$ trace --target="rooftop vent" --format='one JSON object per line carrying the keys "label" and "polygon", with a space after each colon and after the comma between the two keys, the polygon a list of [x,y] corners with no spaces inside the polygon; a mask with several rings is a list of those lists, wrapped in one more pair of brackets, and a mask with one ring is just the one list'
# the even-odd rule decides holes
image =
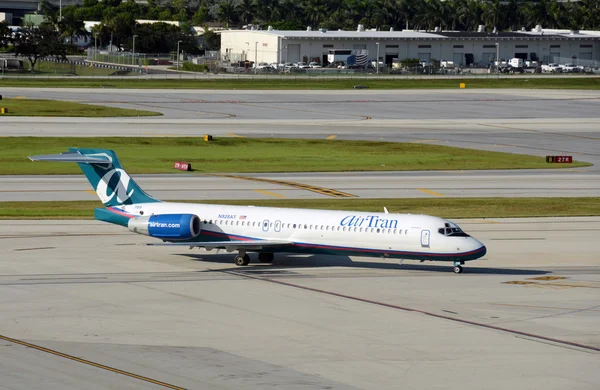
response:
{"label": "rooftop vent", "polygon": [[273,31],[273,27],[272,26],[268,26],[268,31]]}
{"label": "rooftop vent", "polygon": [[525,26],[524,28],[523,26],[521,29],[522,32],[525,32],[526,30]]}
{"label": "rooftop vent", "polygon": [[537,32],[542,32],[542,26],[538,24],[537,26],[536,24],[534,31]]}
{"label": "rooftop vent", "polygon": [[394,31],[394,28],[392,27],[391,26],[389,31],[392,32]]}
{"label": "rooftop vent", "polygon": [[321,28],[318,30],[322,33],[326,33],[327,31],[327,29],[325,28]]}
{"label": "rooftop vent", "polygon": [[477,31],[478,32],[485,32],[485,25],[479,25]]}
{"label": "rooftop vent", "polygon": [[357,27],[357,32],[364,32],[364,26],[363,24],[359,24]]}
{"label": "rooftop vent", "polygon": [[308,26],[306,30],[307,31],[312,31],[312,27]]}
{"label": "rooftop vent", "polygon": [[434,29],[435,30],[433,31],[437,33],[441,31],[440,27],[438,26],[437,25]]}
{"label": "rooftop vent", "polygon": [[579,34],[579,30],[571,30],[570,32],[570,36],[571,35]]}

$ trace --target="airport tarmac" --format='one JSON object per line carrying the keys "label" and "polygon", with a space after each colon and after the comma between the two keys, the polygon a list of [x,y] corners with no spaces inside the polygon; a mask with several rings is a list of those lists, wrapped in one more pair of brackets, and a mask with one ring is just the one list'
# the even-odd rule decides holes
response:
{"label": "airport tarmac", "polygon": [[177,248],[139,246],[151,240],[118,227],[93,221],[0,221],[0,330],[0,389],[86,389],[117,388],[262,389],[266,388],[373,389],[471,388],[492,389],[596,389],[600,376],[597,368],[600,362],[600,265],[597,260],[600,217],[586,218],[495,219],[458,221],[462,228],[487,244],[488,255],[466,265],[464,274],[454,275],[450,266],[406,261],[402,266],[383,259],[278,255],[273,265],[255,264],[241,268],[232,265],[232,254],[216,254]]}
{"label": "airport tarmac", "polygon": [[[567,197],[600,196],[600,172],[592,172],[581,169],[562,170],[470,171],[398,172],[289,173],[238,174],[233,177],[195,173],[144,175],[133,175],[134,179],[147,192],[159,200],[282,199],[299,199],[341,197],[382,198],[494,197]],[[54,176],[0,176],[0,201],[58,201],[97,200],[97,196],[84,175],[58,175]]]}
{"label": "airport tarmac", "polygon": [[482,89],[472,90],[399,90],[289,91],[159,90],[2,88],[1,93],[7,97],[19,97],[53,99],[159,111],[164,117],[140,118],[50,118],[0,117],[0,136],[199,136],[206,134],[225,136],[325,138],[418,142],[542,156],[568,154],[579,160],[590,162],[600,168],[599,129],[600,95],[599,91]]}

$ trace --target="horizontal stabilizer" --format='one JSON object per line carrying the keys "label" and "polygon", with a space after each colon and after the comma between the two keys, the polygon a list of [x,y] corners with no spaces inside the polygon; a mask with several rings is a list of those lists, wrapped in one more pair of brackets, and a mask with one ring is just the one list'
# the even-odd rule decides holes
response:
{"label": "horizontal stabilizer", "polygon": [[88,156],[83,154],[79,152],[65,152],[60,154],[41,155],[33,156],[27,156],[32,161],[62,162],[88,163],[89,164],[104,164],[108,165],[112,164],[112,159],[108,155],[104,154],[100,154],[93,156]]}
{"label": "horizontal stabilizer", "polygon": [[293,245],[293,242],[289,241],[278,241],[256,240],[249,240],[243,241],[226,241],[204,242],[185,242],[163,243],[150,243],[145,245],[154,246],[179,246],[192,248],[196,247],[200,248],[215,249],[224,249],[237,250],[241,249],[248,250],[259,250],[267,248],[281,247]]}

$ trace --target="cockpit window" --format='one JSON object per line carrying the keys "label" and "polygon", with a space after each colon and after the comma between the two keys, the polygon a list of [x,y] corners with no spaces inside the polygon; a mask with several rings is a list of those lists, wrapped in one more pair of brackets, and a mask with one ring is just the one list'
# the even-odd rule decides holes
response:
{"label": "cockpit window", "polygon": [[440,228],[438,229],[438,233],[439,233],[446,236],[459,237],[470,237],[469,235],[464,232],[459,228],[457,226],[451,227],[450,223],[445,223],[445,227],[444,228]]}

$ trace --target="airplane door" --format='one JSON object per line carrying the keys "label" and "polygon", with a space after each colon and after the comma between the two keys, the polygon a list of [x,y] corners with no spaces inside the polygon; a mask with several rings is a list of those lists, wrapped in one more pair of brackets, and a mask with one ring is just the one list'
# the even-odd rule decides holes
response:
{"label": "airplane door", "polygon": [[262,224],[262,229],[265,233],[266,232],[269,230],[269,220],[264,220]]}
{"label": "airplane door", "polygon": [[280,232],[281,230],[281,222],[280,220],[276,220],[274,224],[274,228],[275,232]]}
{"label": "airplane door", "polygon": [[430,231],[428,230],[422,230],[421,235],[421,246],[424,247],[429,247],[430,245]]}

